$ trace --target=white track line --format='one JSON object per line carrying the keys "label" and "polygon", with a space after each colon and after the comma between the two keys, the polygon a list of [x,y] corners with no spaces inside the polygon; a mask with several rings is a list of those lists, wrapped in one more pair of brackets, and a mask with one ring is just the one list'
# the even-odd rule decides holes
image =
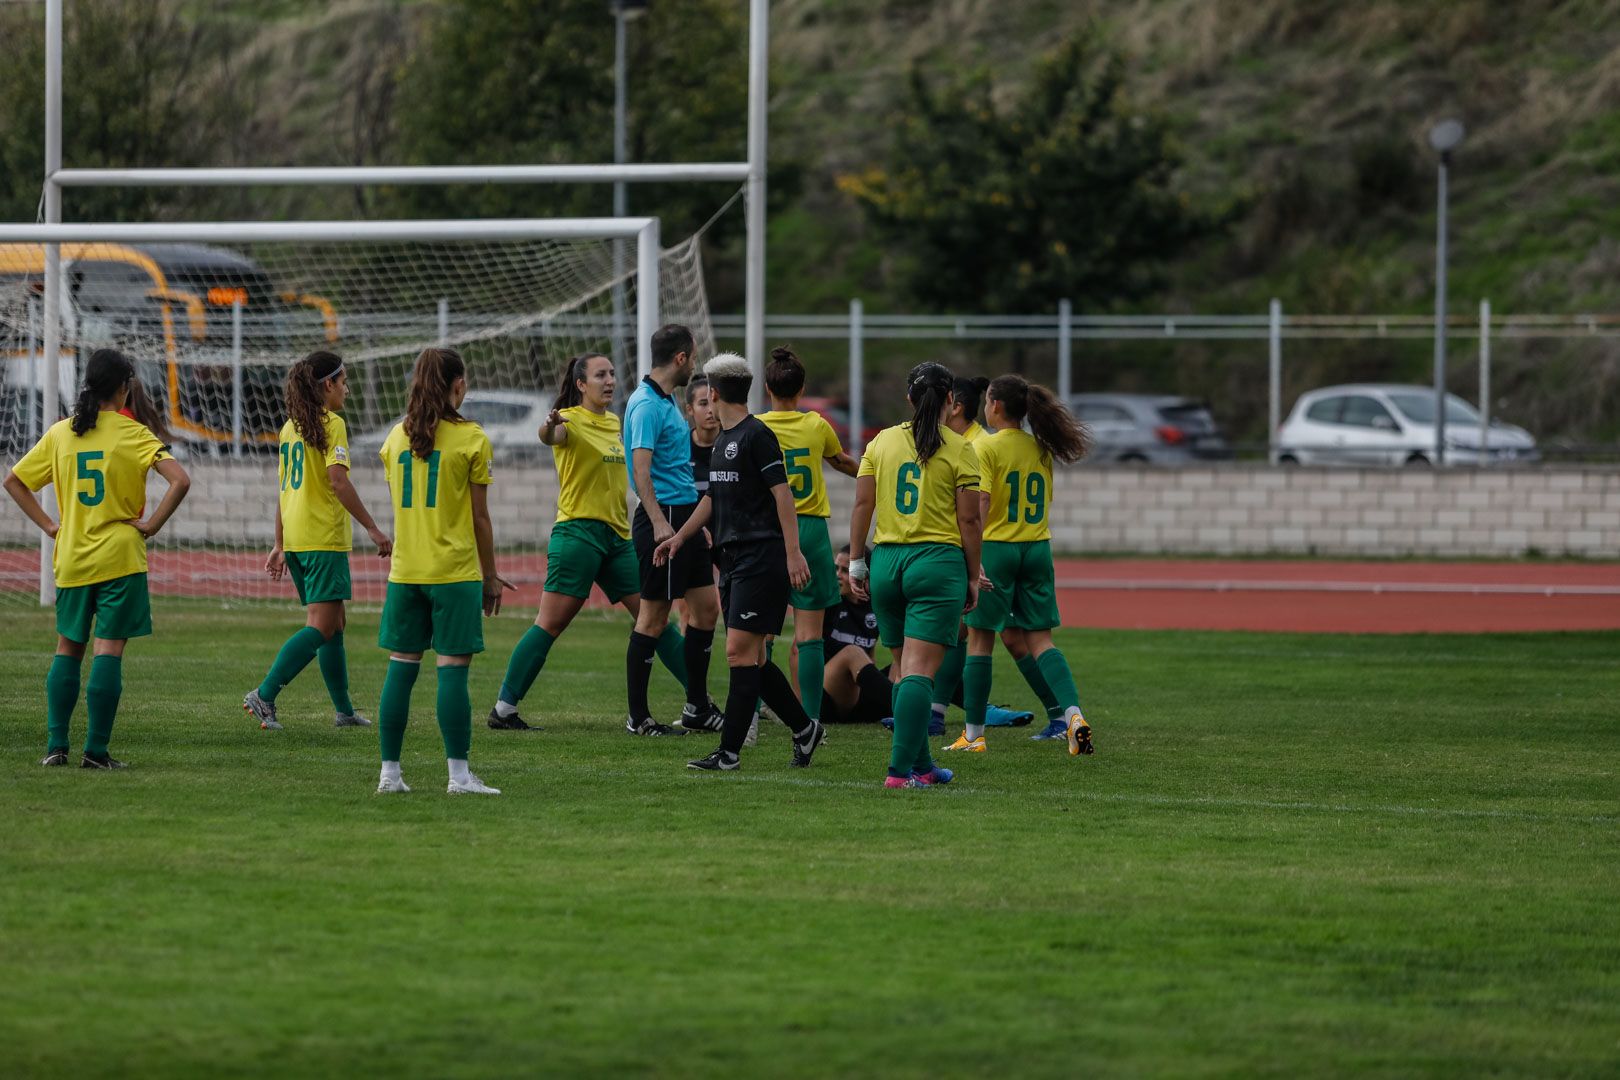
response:
{"label": "white track line", "polygon": [[1375,594],[1445,594],[1489,596],[1582,597],[1620,597],[1620,585],[1507,584],[1444,582],[1305,581],[1301,580],[1154,579],[1063,578],[1054,583],[1060,589],[1100,591],[1282,592],[1352,593]]}

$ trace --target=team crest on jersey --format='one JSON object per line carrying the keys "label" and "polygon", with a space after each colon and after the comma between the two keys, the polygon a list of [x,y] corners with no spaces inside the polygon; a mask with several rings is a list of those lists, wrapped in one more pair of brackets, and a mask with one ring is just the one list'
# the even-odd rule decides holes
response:
{"label": "team crest on jersey", "polygon": [[734,442],[727,444],[724,453],[726,460],[733,460],[737,457],[738,451],[738,444]]}
{"label": "team crest on jersey", "polygon": [[865,616],[865,622],[868,629],[876,629],[878,620],[874,612],[869,611]]}
{"label": "team crest on jersey", "polygon": [[336,463],[348,464],[349,460],[349,456],[347,447],[339,445],[333,449],[333,461]]}

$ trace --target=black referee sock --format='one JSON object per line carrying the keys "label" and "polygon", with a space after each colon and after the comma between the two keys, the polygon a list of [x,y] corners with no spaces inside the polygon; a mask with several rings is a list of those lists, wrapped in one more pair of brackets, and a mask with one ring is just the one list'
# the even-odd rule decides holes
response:
{"label": "black referee sock", "polygon": [[689,626],[684,639],[684,658],[687,671],[687,702],[702,712],[708,705],[707,677],[714,634],[714,628],[705,630]]}
{"label": "black referee sock", "polygon": [[[760,669],[760,693],[766,704],[796,736],[803,736],[813,723],[796,695],[786,675],[768,660]],[[729,719],[729,705],[728,701],[728,723]]]}
{"label": "black referee sock", "polygon": [[628,704],[631,719],[639,724],[651,717],[648,694],[652,666],[656,653],[657,639],[633,630],[629,636],[626,657]]}
{"label": "black referee sock", "polygon": [[730,680],[725,709],[725,717],[721,740],[721,749],[733,755],[739,755],[752,722],[755,708],[761,693],[761,669],[753,665],[729,667]]}

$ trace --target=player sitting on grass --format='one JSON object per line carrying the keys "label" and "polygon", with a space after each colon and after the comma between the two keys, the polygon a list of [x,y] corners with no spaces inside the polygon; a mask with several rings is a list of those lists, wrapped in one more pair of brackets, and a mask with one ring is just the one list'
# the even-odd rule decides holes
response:
{"label": "player sitting on grass", "polygon": [[472,715],[467,679],[472,656],[484,649],[481,617],[499,613],[503,589],[513,587],[497,575],[488,500],[492,455],[491,443],[480,427],[457,412],[468,391],[466,366],[458,352],[444,347],[423,349],[415,362],[404,420],[393,428],[380,451],[394,506],[395,542],[378,643],[391,654],[377,718],[382,765],[378,793],[409,792],[401,774],[401,757],[411,698],[423,655],[430,647],[437,655],[437,715],[449,771],[448,793],[501,794],[468,770]]}
{"label": "player sitting on grass", "polygon": [[[997,634],[1010,625],[1021,629],[1040,672],[1064,709],[1065,733],[1071,755],[1092,753],[1091,729],[1082,716],[1072,672],[1062,653],[1054,646],[1051,632],[1060,622],[1056,599],[1048,513],[1053,483],[1052,460],[1072,463],[1084,456],[1089,442],[1086,430],[1045,387],[1031,384],[1018,375],[1004,375],[991,382],[986,419],[993,432],[974,443],[979,460],[979,488],[985,521],[983,552],[983,589],[978,606],[965,617],[970,637],[964,679],[965,731],[950,750],[984,751],[984,716],[991,686],[991,653]],[[1021,429],[1026,417],[1034,435]]]}
{"label": "player sitting on grass", "polygon": [[[108,751],[122,689],[121,661],[128,639],[152,634],[146,543],[174,513],[190,488],[186,472],[148,428],[118,411],[125,406],[135,375],[133,363],[117,351],[102,348],[91,355],[72,417],[54,423],[5,478],[4,487],[29,519],[54,540],[57,646],[46,680],[47,750],[42,766],[68,765],[70,720],[79,696],[82,659],[94,628],[94,658],[85,692],[89,723],[80,767],[101,769],[124,768]],[[147,473],[154,468],[170,485],[155,511],[143,520]],[[31,493],[54,484],[60,525],[51,519]]]}
{"label": "player sitting on grass", "polygon": [[748,411],[747,400],[753,377],[745,359],[725,353],[705,365],[723,430],[712,450],[708,492],[677,533],[659,545],[654,555],[655,565],[665,566],[709,523],[720,554],[721,589],[726,625],[726,653],[730,677],[720,747],[707,757],[687,763],[689,768],[708,771],[736,770],[757,702],[762,699],[793,733],[792,765],[806,768],[825,733],[821,724],[807,715],[784,674],[765,655],[765,638],[781,632],[792,589],[803,589],[811,574],[800,550],[794,502],[787,483],[780,446],[768,427]]}
{"label": "player sitting on grass", "polygon": [[284,643],[260,686],[246,695],[242,706],[266,730],[280,729],[275,702],[279,692],[316,658],[335,711],[334,727],[366,726],[371,723],[356,711],[351,700],[343,634],[346,623],[345,602],[352,598],[349,556],[352,546],[350,515],[365,529],[382,558],[389,557],[393,541],[377,527],[349,478],[350,458],[345,420],[337,414],[347,398],[348,386],[342,360],[331,352],[316,351],[292,366],[284,392],[288,418],[280,432],[279,492],[275,520],[275,542],[264,568],[274,581],[290,572],[300,603],[307,607],[307,623]]}
{"label": "player sitting on grass", "polygon": [[[532,727],[518,715],[518,706],[542,669],[553,644],[581,610],[596,584],[612,602],[623,605],[633,618],[640,617],[639,566],[630,535],[627,509],[627,479],[619,418],[610,411],[615,383],[614,365],[607,356],[592,353],[570,359],[552,409],[539,432],[541,442],[551,447],[559,479],[557,518],[548,545],[546,579],[536,620],[515,647],[488,723],[490,729],[523,730]],[[658,655],[684,687],[685,673],[682,636],[668,625],[658,640]]]}
{"label": "player sitting on grass", "polygon": [[[952,771],[933,766],[928,744],[929,705],[934,696],[933,678],[947,649],[958,643],[962,614],[975,606],[979,589],[981,532],[977,460],[972,446],[945,425],[954,381],[948,369],[936,363],[923,363],[907,374],[907,395],[914,411],[912,421],[882,430],[861,458],[851,527],[851,583],[857,599],[871,599],[883,643],[894,653],[894,663],[902,677],[894,690],[894,730],[886,788],[915,787],[950,782]],[[877,524],[870,571],[865,558],[874,512]]]}

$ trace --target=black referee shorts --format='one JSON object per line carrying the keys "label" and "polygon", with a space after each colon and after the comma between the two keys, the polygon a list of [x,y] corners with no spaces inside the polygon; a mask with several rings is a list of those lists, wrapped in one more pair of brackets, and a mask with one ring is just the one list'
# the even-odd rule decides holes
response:
{"label": "black referee shorts", "polygon": [[[638,505],[632,520],[632,539],[640,562],[641,596],[648,600],[669,601],[682,598],[691,590],[715,585],[709,544],[701,530],[684,544],[672,559],[663,567],[654,566],[652,558],[656,545],[650,520],[643,507]],[[683,506],[660,507],[672,528],[678,531],[696,509],[697,503]]]}
{"label": "black referee shorts", "polygon": [[787,569],[784,545],[780,540],[751,542],[721,547],[719,563],[721,571],[720,593],[725,626],[763,635],[780,635],[791,599],[791,585]]}

